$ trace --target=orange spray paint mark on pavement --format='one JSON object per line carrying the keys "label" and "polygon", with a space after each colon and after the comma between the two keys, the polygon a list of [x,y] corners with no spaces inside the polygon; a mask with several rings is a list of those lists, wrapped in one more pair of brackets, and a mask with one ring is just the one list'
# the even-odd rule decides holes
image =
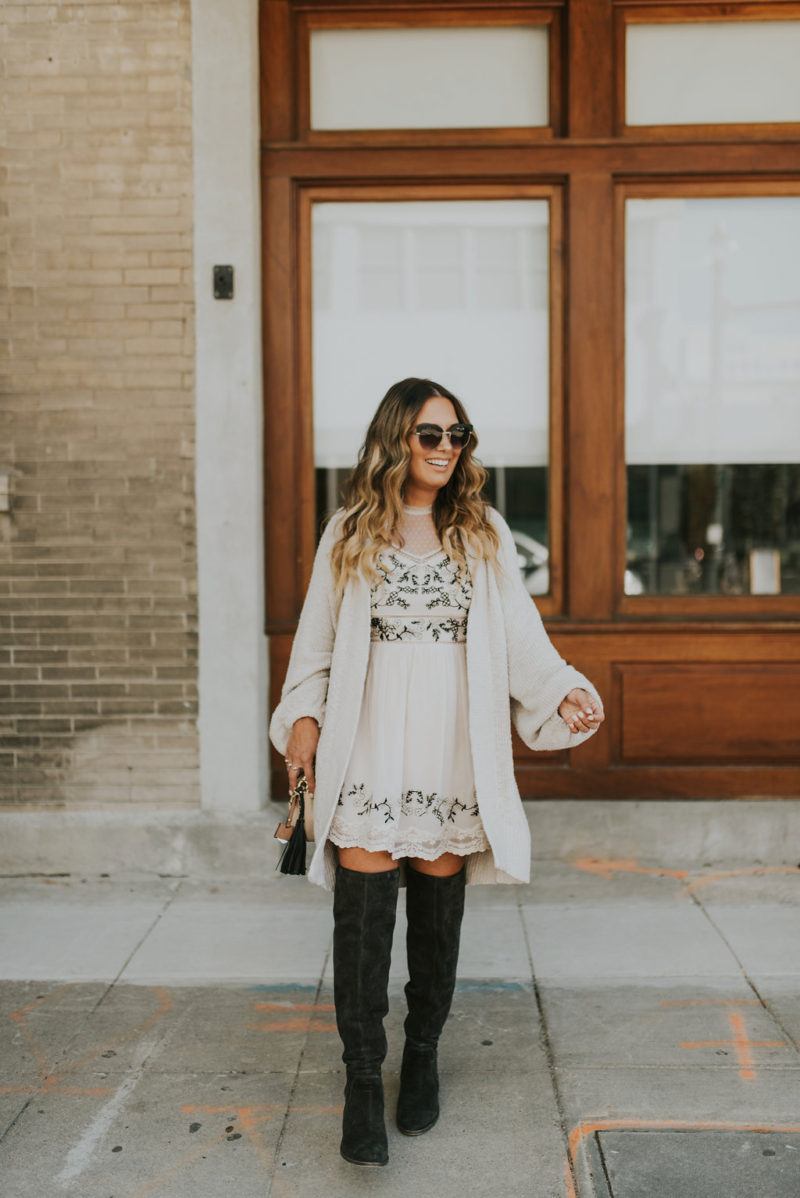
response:
{"label": "orange spray paint mark on pavement", "polygon": [[[242,1133],[255,1153],[267,1176],[271,1173],[274,1162],[272,1149],[265,1146],[259,1132],[275,1118],[282,1118],[287,1111],[284,1104],[263,1104],[244,1106],[229,1105],[187,1104],[180,1109],[187,1115],[220,1116],[225,1126],[204,1141],[195,1145],[154,1178],[134,1193],[130,1198],[147,1198],[161,1190],[176,1177],[211,1150],[223,1144],[228,1138],[227,1126],[232,1122]],[[324,1115],[341,1115],[342,1107],[321,1104],[292,1106],[291,1114]]]}
{"label": "orange spray paint mark on pavement", "polygon": [[768,875],[800,875],[800,869],[795,866],[748,867],[740,869],[715,871],[698,875],[693,877],[690,871],[640,865],[636,859],[601,859],[589,857],[580,857],[572,860],[571,864],[578,869],[610,880],[618,873],[636,873],[654,876],[672,877],[678,880],[689,879],[688,883],[677,893],[684,895],[693,894],[699,889],[713,882],[729,878]]}
{"label": "orange spray paint mark on pavement", "polygon": [[744,1019],[741,1014],[731,1013],[727,1016],[732,1030],[732,1039],[693,1041],[681,1041],[681,1047],[690,1048],[697,1048],[717,1046],[730,1046],[735,1048],[740,1066],[739,1072],[741,1077],[747,1080],[755,1079],[751,1049],[757,1047],[788,1047],[783,1040],[769,1040],[751,1041],[747,1039],[744,1024]]}
{"label": "orange spray paint mark on pavement", "polygon": [[[753,1080],[756,1076],[750,1049],[757,1047],[790,1047],[784,1040],[771,1040],[749,1041],[746,1034],[743,1015],[729,1012],[728,1017],[732,1032],[732,1039],[692,1041],[681,1041],[681,1047],[694,1048],[717,1046],[730,1046],[735,1048],[740,1066],[740,1076],[747,1080]],[[672,1006],[676,1007],[683,1006],[709,1005],[730,1006],[763,1006],[757,999],[715,999],[708,998],[691,1000],[664,1000],[658,1004],[663,1007]]]}
{"label": "orange spray paint mark on pavement", "polygon": [[308,1012],[307,1017],[301,1016],[281,1021],[273,1021],[257,1025],[247,1025],[248,1030],[254,1030],[276,1032],[337,1032],[336,1023],[311,1018],[311,1013],[324,1011],[333,1012],[336,1008],[331,1004],[285,1003],[264,1003],[254,1003],[255,1011],[271,1011],[284,1013],[293,1012]]}
{"label": "orange spray paint mark on pavement", "polygon": [[78,1087],[65,1084],[65,1079],[87,1064],[99,1058],[101,1054],[119,1046],[164,1017],[172,1004],[171,995],[162,987],[149,987],[159,1001],[153,1012],[138,1023],[106,1041],[82,1057],[51,1072],[41,1042],[29,1022],[29,1016],[41,1006],[57,999],[73,987],[70,983],[8,1014],[8,1018],[18,1024],[37,1064],[39,1075],[39,1083],[25,1087],[0,1085],[0,1093],[49,1093],[57,1090],[58,1094],[99,1096],[109,1094],[109,1087]]}
{"label": "orange spray paint mark on pavement", "polygon": [[642,866],[634,859],[617,860],[613,859],[600,859],[588,857],[574,859],[571,863],[578,869],[610,879],[617,873],[638,873],[673,877],[677,879],[682,879],[690,876],[687,870],[672,870],[659,867]]}

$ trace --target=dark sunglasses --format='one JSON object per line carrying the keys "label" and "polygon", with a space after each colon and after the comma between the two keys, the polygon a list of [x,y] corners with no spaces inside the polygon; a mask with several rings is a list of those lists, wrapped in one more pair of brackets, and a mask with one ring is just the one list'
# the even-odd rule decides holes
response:
{"label": "dark sunglasses", "polygon": [[421,447],[426,450],[432,450],[437,448],[441,445],[443,437],[447,436],[453,449],[460,450],[467,445],[471,437],[474,425],[468,424],[455,424],[446,430],[435,424],[425,423],[416,427],[413,432],[419,439]]}

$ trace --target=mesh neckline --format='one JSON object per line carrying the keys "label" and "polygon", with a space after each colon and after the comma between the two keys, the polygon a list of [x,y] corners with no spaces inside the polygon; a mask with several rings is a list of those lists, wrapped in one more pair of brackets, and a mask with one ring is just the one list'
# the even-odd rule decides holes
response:
{"label": "mesh neckline", "polygon": [[414,553],[402,546],[391,544],[391,552],[409,559],[418,564],[424,563],[438,556],[447,556],[446,552],[441,545],[421,554]]}
{"label": "mesh neckline", "polygon": [[432,504],[422,507],[415,507],[404,504],[403,507],[404,512],[409,515],[427,515],[432,513]]}
{"label": "mesh neckline", "polygon": [[420,560],[442,550],[441,542],[433,520],[430,508],[406,508],[394,532],[393,539],[396,547],[403,550],[413,558]]}

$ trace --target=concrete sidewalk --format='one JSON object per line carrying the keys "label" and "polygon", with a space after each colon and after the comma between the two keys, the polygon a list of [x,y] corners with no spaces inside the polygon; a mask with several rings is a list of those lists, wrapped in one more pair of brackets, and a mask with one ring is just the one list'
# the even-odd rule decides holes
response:
{"label": "concrete sidewalk", "polygon": [[[386,1081],[391,1160],[384,1170],[359,1170],[338,1158],[343,1075],[332,1007],[330,896],[300,879],[129,875],[7,878],[0,880],[0,1027],[0,1190],[4,1198],[220,1198],[335,1198],[359,1194],[565,1198],[796,1198],[800,1190],[800,874],[796,862],[669,862],[654,850],[645,857],[597,860],[578,855],[536,860],[531,886],[469,889],[457,994],[441,1048],[442,1118],[424,1138],[404,1138],[391,1120],[402,1043],[403,913],[395,937]],[[691,804],[676,804],[676,818],[691,819]]]}

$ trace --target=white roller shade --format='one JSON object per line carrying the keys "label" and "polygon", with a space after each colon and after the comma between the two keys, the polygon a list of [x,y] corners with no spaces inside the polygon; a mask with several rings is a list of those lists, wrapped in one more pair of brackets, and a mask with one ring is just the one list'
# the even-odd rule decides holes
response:
{"label": "white roller shade", "polygon": [[800,122],[800,21],[794,20],[629,24],[626,31],[626,121],[628,125],[647,125],[721,123]]}
{"label": "white roller shade", "polygon": [[800,461],[800,197],[744,197],[740,198],[630,199],[626,207],[625,403],[626,409],[626,459],[632,464],[705,463],[784,463]]}
{"label": "white roller shade", "polygon": [[310,34],[311,126],[312,130],[473,128],[544,126],[548,125],[548,29],[541,27],[370,29],[315,29]]}
{"label": "white roller shade", "polygon": [[350,467],[354,462],[367,425],[381,397],[392,383],[408,376],[433,378],[463,399],[480,438],[479,457],[492,466],[542,465],[547,463],[549,406],[548,205],[544,200],[318,204],[313,207],[313,374],[315,463],[321,467]]}

